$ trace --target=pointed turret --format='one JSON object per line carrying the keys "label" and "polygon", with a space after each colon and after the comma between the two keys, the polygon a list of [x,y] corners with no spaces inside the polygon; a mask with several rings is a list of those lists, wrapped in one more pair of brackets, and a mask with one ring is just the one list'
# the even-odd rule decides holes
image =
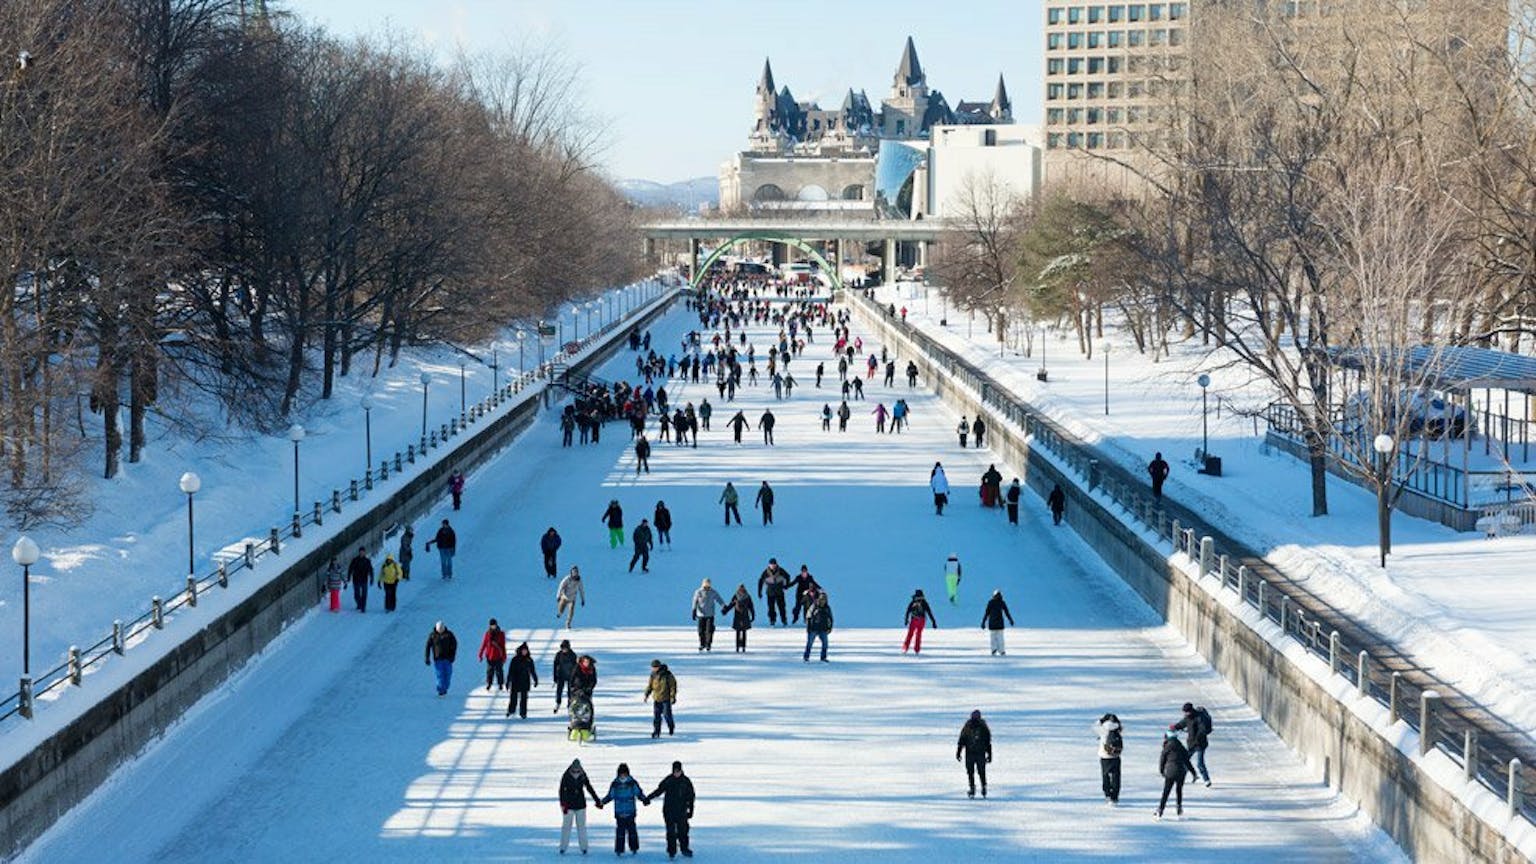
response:
{"label": "pointed turret", "polygon": [[917,57],[912,37],[908,35],[905,45],[895,76],[895,82],[898,86],[904,83],[907,86],[918,86],[925,83],[925,77]]}
{"label": "pointed turret", "polygon": [[1000,73],[993,99],[987,111],[993,120],[1003,122],[1010,122],[1012,118],[1011,105],[1005,86],[1003,77]]}
{"label": "pointed turret", "polygon": [[757,94],[775,94],[777,89],[774,80],[769,59],[765,57],[763,71],[757,86]]}

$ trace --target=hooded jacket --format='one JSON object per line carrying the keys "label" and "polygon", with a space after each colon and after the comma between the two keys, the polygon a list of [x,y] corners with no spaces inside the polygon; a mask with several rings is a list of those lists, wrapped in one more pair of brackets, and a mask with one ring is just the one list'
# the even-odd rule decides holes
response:
{"label": "hooded jacket", "polygon": [[582,580],[571,575],[567,575],[559,584],[557,588],[557,597],[562,597],[569,602],[575,602],[579,599],[584,605],[584,585]]}
{"label": "hooded jacket", "polygon": [[688,776],[669,773],[648,798],[654,799],[659,796],[665,796],[663,806],[663,817],[666,822],[678,822],[693,818],[695,799],[695,790]]}
{"label": "hooded jacket", "polygon": [[994,593],[988,602],[984,612],[982,625],[989,630],[1003,630],[1005,617],[1008,625],[1014,624],[1011,614],[1006,603],[1000,594]]}
{"label": "hooded jacket", "polygon": [[552,661],[552,676],[555,681],[569,681],[576,667],[577,656],[573,650],[567,647],[558,650]]}
{"label": "hooded jacket", "polygon": [[498,627],[489,627],[484,635],[477,656],[479,660],[495,663],[502,663],[507,659],[506,636],[505,631]]}
{"label": "hooded jacket", "polygon": [[456,658],[457,643],[455,635],[445,627],[441,632],[434,628],[426,642],[425,653],[427,661],[440,660],[452,663]]}
{"label": "hooded jacket", "polygon": [[559,785],[559,796],[562,812],[585,809],[587,804],[584,792],[591,795],[594,801],[600,800],[579,760],[573,760],[572,764],[562,776]]}
{"label": "hooded jacket", "polygon": [[1100,759],[1119,758],[1121,754],[1113,754],[1107,751],[1108,740],[1110,732],[1116,730],[1122,730],[1123,739],[1123,728],[1119,721],[1102,719],[1095,724],[1095,728],[1099,741],[1098,754]]}
{"label": "hooded jacket", "polygon": [[693,594],[691,616],[695,619],[702,617],[715,617],[717,608],[725,606],[725,602],[718,592],[711,586],[702,586]]}
{"label": "hooded jacket", "polygon": [[913,595],[906,610],[903,624],[910,625],[914,619],[919,620],[926,618],[933,627],[937,629],[937,624],[930,606],[925,597],[918,593]]}
{"label": "hooded jacket", "polygon": [[992,755],[992,748],[990,730],[984,719],[974,717],[967,719],[960,732],[957,742],[956,757],[960,757],[964,753],[975,759],[990,759]]}
{"label": "hooded jacket", "polygon": [[607,795],[602,798],[602,804],[613,803],[615,818],[635,817],[636,813],[636,803],[637,799],[648,803],[648,799],[639,783],[630,775],[623,774],[616,777],[611,783]]}
{"label": "hooded jacket", "polygon": [[1168,736],[1164,740],[1159,760],[1159,773],[1166,779],[1179,779],[1187,775],[1190,769],[1188,752],[1184,746],[1176,737]]}
{"label": "hooded jacket", "polygon": [[674,702],[677,694],[677,683],[674,675],[665,664],[652,670],[643,695],[658,702]]}
{"label": "hooded jacket", "polygon": [[524,642],[518,646],[510,661],[507,679],[508,689],[514,692],[525,692],[530,690],[530,683],[536,686],[539,681],[528,644]]}

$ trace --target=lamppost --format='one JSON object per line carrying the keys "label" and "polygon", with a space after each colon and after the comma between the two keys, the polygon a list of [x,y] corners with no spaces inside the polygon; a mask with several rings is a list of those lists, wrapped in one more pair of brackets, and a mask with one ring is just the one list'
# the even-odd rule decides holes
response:
{"label": "lamppost", "polygon": [[371,452],[371,409],[373,405],[371,394],[364,394],[360,402],[361,406],[365,413],[365,471],[370,470],[372,465]]}
{"label": "lamppost", "polygon": [[429,387],[431,378],[427,372],[422,372],[419,379],[422,385],[422,412],[421,435],[422,440],[425,441],[427,430],[428,404]]}
{"label": "lamppost", "polygon": [[493,348],[493,353],[492,360],[490,365],[493,373],[493,394],[499,391],[499,352],[497,348]]}
{"label": "lamppost", "polygon": [[12,559],[23,568],[23,603],[24,619],[23,642],[23,675],[30,678],[30,567],[39,561],[40,551],[36,543],[26,536],[21,536],[12,548]]}
{"label": "lamppost", "polygon": [[461,372],[461,419],[466,410],[466,365],[465,361],[461,359],[459,364]]}
{"label": "lamppost", "polygon": [[1378,523],[1380,566],[1385,569],[1386,558],[1390,551],[1391,541],[1390,508],[1389,496],[1390,488],[1390,456],[1395,446],[1395,439],[1390,435],[1384,433],[1376,436],[1371,444],[1377,455],[1378,467],[1377,483],[1378,487]]}
{"label": "lamppost", "polygon": [[1196,378],[1202,394],[1202,443],[1201,454],[1203,458],[1209,454],[1208,445],[1208,435],[1207,390],[1211,380],[1209,375],[1203,373]]}
{"label": "lamppost", "polygon": [[521,329],[517,331],[517,338],[519,355],[518,372],[520,378],[523,374],[525,368],[524,363],[524,341],[527,333]]}
{"label": "lamppost", "polygon": [[293,443],[294,453],[294,513],[296,518],[301,513],[299,491],[299,454],[300,444],[305,437],[305,430],[302,425],[294,423],[288,431],[288,438]]}
{"label": "lamppost", "polygon": [[188,553],[188,577],[195,577],[194,550],[194,519],[193,498],[200,489],[201,482],[199,476],[192,472],[186,472],[179,478],[179,488],[187,497]]}
{"label": "lamppost", "polygon": [[1105,364],[1104,385],[1104,413],[1107,417],[1110,413],[1109,400],[1109,357],[1111,349],[1110,343],[1106,340],[1100,342],[1100,350],[1103,355]]}

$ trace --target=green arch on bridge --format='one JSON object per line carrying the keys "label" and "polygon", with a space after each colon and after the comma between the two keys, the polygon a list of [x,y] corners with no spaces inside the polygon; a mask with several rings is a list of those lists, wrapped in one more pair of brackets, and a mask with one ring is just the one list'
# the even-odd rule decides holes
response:
{"label": "green arch on bridge", "polygon": [[754,241],[780,243],[800,250],[817,262],[823,272],[829,275],[831,290],[840,290],[842,286],[839,267],[831,265],[818,250],[801,237],[768,231],[753,231],[736,234],[718,245],[699,266],[690,280],[690,287],[696,289],[714,262],[731,249],[741,244]]}

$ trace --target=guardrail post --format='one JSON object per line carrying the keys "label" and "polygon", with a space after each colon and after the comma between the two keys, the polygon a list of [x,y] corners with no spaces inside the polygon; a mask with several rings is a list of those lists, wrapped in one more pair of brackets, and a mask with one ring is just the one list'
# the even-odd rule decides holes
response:
{"label": "guardrail post", "polygon": [[1184,544],[1184,549],[1187,556],[1193,558],[1195,554],[1196,547],[1195,540],[1195,531],[1193,527],[1183,529],[1185,530]]}
{"label": "guardrail post", "polygon": [[1228,556],[1225,552],[1218,556],[1218,572],[1220,576],[1221,586],[1225,588],[1228,584],[1229,562]]}
{"label": "guardrail post", "polygon": [[1093,491],[1099,483],[1100,468],[1098,459],[1088,459],[1087,480],[1088,491]]}
{"label": "guardrail post", "polygon": [[1470,727],[1464,731],[1463,753],[1464,761],[1463,768],[1464,780],[1471,782],[1475,777],[1479,743],[1477,729]]}
{"label": "guardrail post", "polygon": [[220,561],[218,567],[218,583],[221,588],[228,588],[228,569],[226,561]]}
{"label": "guardrail post", "polygon": [[125,653],[125,642],[123,626],[121,620],[114,620],[112,628],[112,651],[120,656]]}
{"label": "guardrail post", "polygon": [[[358,485],[356,480],[351,480],[349,484],[349,500],[354,502],[358,500]],[[371,468],[365,473],[365,488],[371,490],[373,485],[373,472]]]}
{"label": "guardrail post", "polygon": [[[415,444],[408,444],[406,454],[406,461],[411,464],[415,463],[416,448]],[[425,442],[423,439],[423,449],[425,449]]]}
{"label": "guardrail post", "polygon": [[279,529],[273,526],[269,533],[269,549],[275,554],[280,553],[280,544]]}
{"label": "guardrail post", "polygon": [[1329,643],[1329,663],[1330,673],[1335,675],[1338,674],[1340,641],[1338,632],[1335,630],[1330,632]]}
{"label": "guardrail post", "polygon": [[76,646],[70,646],[68,650],[68,676],[71,683],[77,686],[81,685],[83,674],[83,667],[80,649]]}
{"label": "guardrail post", "polygon": [[291,536],[295,538],[302,538],[302,521],[301,516],[297,511],[293,515],[291,525]]}
{"label": "guardrail post", "polygon": [[1237,589],[1241,602],[1246,605],[1248,601],[1246,593],[1246,589],[1249,571],[1246,565],[1239,565],[1237,572]]}
{"label": "guardrail post", "polygon": [[322,502],[316,501],[313,508],[313,520],[316,525],[319,526],[323,525],[323,509]]}
{"label": "guardrail post", "polygon": [[163,601],[158,595],[152,598],[152,624],[155,629],[163,629],[164,625],[164,605]]}
{"label": "guardrail post", "polygon": [[19,692],[18,713],[24,718],[29,719],[33,718],[33,692],[32,679],[28,676],[20,677]]}
{"label": "guardrail post", "polygon": [[1287,618],[1289,599],[1287,595],[1282,594],[1279,600],[1279,624],[1283,635],[1287,630]]}
{"label": "guardrail post", "polygon": [[1358,653],[1357,666],[1357,692],[1360,697],[1369,697],[1370,673],[1370,659],[1367,651],[1362,650]]}
{"label": "guardrail post", "polygon": [[247,569],[253,568],[255,561],[255,546],[253,542],[246,541],[244,551],[244,562]]}
{"label": "guardrail post", "polygon": [[340,490],[333,489],[331,509],[332,508],[333,512],[340,513],[342,508],[341,501],[341,495]]}
{"label": "guardrail post", "polygon": [[433,429],[429,431],[428,443],[431,448],[434,449],[438,446],[438,433],[436,429]]}
{"label": "guardrail post", "polygon": [[1183,534],[1180,522],[1177,518],[1171,520],[1169,536],[1174,546],[1174,552],[1179,551],[1178,546]]}
{"label": "guardrail post", "polygon": [[198,594],[198,588],[196,576],[188,574],[187,579],[187,604],[192,607],[197,606]]}
{"label": "guardrail post", "polygon": [[[380,464],[380,481],[388,480],[390,472],[390,466],[387,459]],[[400,459],[400,455],[397,453],[395,457],[397,461],[396,470],[399,470],[398,460]]]}
{"label": "guardrail post", "polygon": [[[397,450],[394,456],[393,470],[397,473],[403,470],[402,465],[401,454]],[[387,472],[384,478],[387,479]]]}
{"label": "guardrail post", "polygon": [[441,433],[439,437],[440,442],[446,443],[449,437],[448,426],[447,424],[443,424]]}
{"label": "guardrail post", "polygon": [[1512,758],[1509,763],[1508,770],[1507,799],[1508,814],[1511,818],[1522,811],[1522,792],[1519,780],[1523,765],[1519,758]]}
{"label": "guardrail post", "polygon": [[1199,558],[1199,575],[1201,579],[1205,578],[1210,573],[1214,556],[1214,539],[1208,536],[1201,538],[1199,547],[1200,551]]}
{"label": "guardrail post", "polygon": [[1427,755],[1434,747],[1434,741],[1433,718],[1434,708],[1441,698],[1435,690],[1425,690],[1421,692],[1420,705],[1420,737],[1419,752],[1420,756]]}
{"label": "guardrail post", "polygon": [[1267,618],[1267,580],[1260,579],[1258,583],[1257,596],[1257,607],[1262,619]]}
{"label": "guardrail post", "polygon": [[1399,692],[1401,676],[1401,672],[1397,671],[1393,671],[1391,675],[1389,689],[1389,724],[1394,724],[1400,719],[1399,706]]}

